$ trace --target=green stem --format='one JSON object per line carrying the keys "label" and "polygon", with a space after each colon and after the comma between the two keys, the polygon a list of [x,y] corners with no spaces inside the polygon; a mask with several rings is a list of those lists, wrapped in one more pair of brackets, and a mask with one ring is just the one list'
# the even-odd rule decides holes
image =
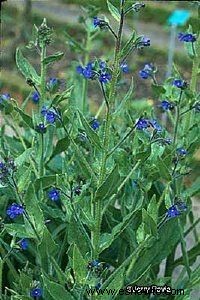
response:
{"label": "green stem", "polygon": [[40,159],[40,167],[39,165],[40,169],[40,177],[43,177],[45,172],[44,167],[44,135],[42,134],[40,134],[40,145],[41,149],[40,147],[41,152]]}
{"label": "green stem", "polygon": [[180,104],[183,93],[182,89],[179,96],[179,98],[176,110],[176,117],[175,126],[174,133],[174,137],[173,142],[175,146],[176,143],[177,135],[178,131],[178,127],[180,118]]}
{"label": "green stem", "polygon": [[[88,85],[88,81],[87,79],[83,79],[83,83],[82,98],[82,106],[83,114],[86,113],[87,109],[87,93]],[[89,60],[90,41],[91,41],[90,33],[88,32],[87,31],[87,35],[85,47],[86,54],[85,55],[84,63],[86,66]]]}
{"label": "green stem", "polygon": [[44,60],[46,57],[46,46],[44,43],[41,50],[41,93],[40,97],[39,106],[40,112],[42,107],[43,106],[46,99],[46,74],[47,72],[45,63],[44,65]]}
{"label": "green stem", "polygon": [[181,239],[181,247],[183,258],[184,263],[189,279],[191,275],[191,271],[189,263],[189,258],[187,253],[186,244],[185,239],[184,241],[184,236],[183,227],[180,220],[179,218],[178,223]]}
{"label": "green stem", "polygon": [[[114,65],[112,74],[112,78],[110,86],[110,91],[108,99],[104,95],[107,107],[106,116],[103,139],[103,150],[101,164],[99,179],[97,189],[100,187],[104,180],[106,173],[106,165],[108,152],[109,148],[110,138],[111,116],[110,110],[114,105],[118,75],[119,71],[120,54],[122,33],[124,20],[124,4],[125,0],[122,0],[120,7],[120,23],[116,43],[115,52]],[[94,210],[93,215],[95,216],[96,224],[95,228],[92,232],[93,258],[95,259],[99,257],[100,239],[100,235],[102,219],[102,204],[100,199],[96,200],[94,196]]]}

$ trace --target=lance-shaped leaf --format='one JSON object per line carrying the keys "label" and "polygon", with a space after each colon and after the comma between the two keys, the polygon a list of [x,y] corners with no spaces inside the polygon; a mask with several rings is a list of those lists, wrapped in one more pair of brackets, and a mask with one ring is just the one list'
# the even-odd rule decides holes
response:
{"label": "lance-shaped leaf", "polygon": [[29,230],[28,229],[25,225],[19,224],[5,224],[4,227],[5,229],[10,235],[15,236],[21,238],[34,238],[35,236],[34,232]]}
{"label": "lance-shaped leaf", "polygon": [[104,182],[102,184],[98,189],[96,192],[95,198],[96,200],[101,199],[101,202],[104,198],[108,198],[116,192],[118,187],[119,187],[119,183],[120,177],[119,173],[118,166],[116,165],[111,172],[106,178]]}
{"label": "lance-shaped leaf", "polygon": [[117,237],[125,230],[132,220],[133,217],[136,212],[137,211],[141,208],[142,202],[143,199],[141,197],[141,201],[137,203],[137,204],[134,210],[125,217],[124,217],[122,222],[115,226],[110,234],[108,233],[106,233],[102,234],[100,242],[100,246],[101,252],[110,246]]}
{"label": "lance-shaped leaf", "polygon": [[78,111],[81,122],[84,128],[87,135],[90,140],[98,149],[102,149],[101,143],[98,135],[97,134],[91,127],[83,115],[80,111]]}
{"label": "lance-shaped leaf", "polygon": [[116,110],[114,114],[114,116],[118,115],[125,107],[128,100],[129,100],[133,93],[134,87],[133,78],[132,78],[130,87],[128,91],[124,97],[123,98]]}
{"label": "lance-shaped leaf", "polygon": [[63,57],[64,53],[62,52],[56,52],[56,53],[52,55],[45,58],[44,57],[43,63],[46,65],[50,64],[54,62],[58,61]]}
{"label": "lance-shaped leaf", "polygon": [[31,117],[23,112],[20,108],[16,107],[14,107],[15,111],[17,111],[21,117],[22,119],[27,125],[28,126],[31,128],[34,128],[33,121]]}
{"label": "lance-shaped leaf", "polygon": [[137,32],[133,31],[128,41],[127,41],[122,49],[121,54],[121,58],[123,58],[127,56],[133,48],[135,44],[136,37],[136,33]]}
{"label": "lance-shaped leaf", "polygon": [[115,19],[115,20],[119,22],[120,20],[120,14],[118,10],[112,3],[107,0],[107,3],[108,9],[111,14]]}
{"label": "lance-shaped leaf", "polygon": [[23,75],[26,79],[30,79],[37,85],[41,84],[40,83],[40,78],[37,73],[36,71],[26,58],[23,55],[20,49],[18,47],[16,50],[16,63],[18,68]]}
{"label": "lance-shaped leaf", "polygon": [[83,257],[81,253],[76,245],[74,245],[73,252],[73,271],[76,279],[76,283],[79,284],[85,284],[86,279],[87,275],[87,263]]}

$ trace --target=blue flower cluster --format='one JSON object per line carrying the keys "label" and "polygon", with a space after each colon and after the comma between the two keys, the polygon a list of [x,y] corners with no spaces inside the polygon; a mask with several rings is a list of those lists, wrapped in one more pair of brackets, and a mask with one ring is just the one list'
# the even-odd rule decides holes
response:
{"label": "blue flower cluster", "polygon": [[51,124],[55,123],[58,118],[58,116],[57,112],[53,109],[49,109],[45,106],[43,106],[41,112],[42,116],[44,116],[47,122]]}
{"label": "blue flower cluster", "polygon": [[111,75],[109,71],[108,73],[108,69],[106,63],[102,61],[101,61],[97,64],[94,62],[90,62],[84,67],[83,67],[79,65],[76,69],[77,72],[82,75],[87,79],[98,79],[101,83],[105,84],[109,82],[110,81],[112,76]]}
{"label": "blue flower cluster", "polygon": [[120,67],[123,73],[129,73],[129,68],[127,63],[123,62],[124,63],[121,63]]}
{"label": "blue flower cluster", "polygon": [[16,203],[12,203],[7,209],[7,212],[6,212],[8,216],[12,219],[14,219],[23,214],[25,211],[23,206]]}
{"label": "blue flower cluster", "polygon": [[31,288],[30,295],[31,297],[35,299],[36,298],[37,299],[41,297],[42,297],[42,289],[37,287],[32,289]]}
{"label": "blue flower cluster", "polygon": [[36,105],[38,103],[40,99],[40,95],[39,92],[35,91],[31,94],[31,99]]}
{"label": "blue flower cluster", "polygon": [[188,153],[189,152],[185,149],[181,147],[179,149],[178,147],[176,151],[178,155],[178,156],[182,157],[182,158],[186,156]]}
{"label": "blue flower cluster", "polygon": [[138,49],[143,49],[145,47],[149,47],[151,45],[150,42],[150,38],[146,37],[142,37],[140,41],[139,40],[136,46]]}
{"label": "blue flower cluster", "polygon": [[102,19],[99,18],[95,16],[93,19],[93,24],[95,28],[99,27],[101,29],[107,26],[109,24],[107,22]]}
{"label": "blue flower cluster", "polygon": [[139,130],[143,130],[148,128],[150,127],[157,131],[157,132],[161,132],[162,130],[162,128],[157,121],[158,120],[152,119],[141,118],[137,121],[136,126],[136,128]]}
{"label": "blue flower cluster", "polygon": [[90,124],[93,130],[97,130],[98,129],[100,125],[99,121],[95,118],[91,121],[91,123]]}
{"label": "blue flower cluster", "polygon": [[163,100],[159,106],[163,111],[173,110],[172,109],[174,108],[174,104],[166,100]]}
{"label": "blue flower cluster", "polygon": [[4,102],[5,101],[10,100],[11,97],[9,93],[3,93],[5,94],[1,94],[0,97],[0,104]]}
{"label": "blue flower cluster", "polygon": [[39,133],[43,134],[46,133],[47,128],[44,123],[39,123],[36,127],[36,131]]}
{"label": "blue flower cluster", "polygon": [[153,64],[149,63],[151,64],[148,63],[147,65],[146,63],[143,69],[139,71],[139,74],[142,79],[149,79],[147,78],[152,77],[155,72],[155,66],[154,68]]}
{"label": "blue flower cluster", "polygon": [[192,43],[196,41],[196,36],[194,34],[188,33],[179,33],[178,36],[179,41],[184,42],[192,42]]}
{"label": "blue flower cluster", "polygon": [[53,93],[57,92],[58,88],[59,88],[60,82],[57,78],[50,78],[48,83],[47,84],[47,88],[49,92]]}
{"label": "blue flower cluster", "polygon": [[55,188],[51,188],[48,192],[47,194],[48,198],[52,201],[56,201],[60,200],[60,190],[59,190]]}
{"label": "blue flower cluster", "polygon": [[166,215],[168,219],[170,219],[178,216],[182,214],[181,213],[185,212],[186,210],[187,212],[187,205],[183,202],[177,202],[177,203],[171,206],[168,210]]}
{"label": "blue flower cluster", "polygon": [[186,88],[187,88],[188,85],[186,81],[179,79],[175,79],[172,84],[178,88],[182,89],[182,90]]}
{"label": "blue flower cluster", "polygon": [[24,238],[23,239],[19,241],[20,248],[23,250],[27,250],[29,245],[29,243],[28,239]]}

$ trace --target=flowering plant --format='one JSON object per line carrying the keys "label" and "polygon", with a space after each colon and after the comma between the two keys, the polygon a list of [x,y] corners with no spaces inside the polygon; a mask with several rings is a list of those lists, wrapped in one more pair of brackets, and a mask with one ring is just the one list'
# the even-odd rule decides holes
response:
{"label": "flowering plant", "polygon": [[[45,19],[39,27],[35,26],[33,40],[30,44],[39,52],[41,65],[40,75],[23,55],[21,49],[16,49],[16,63],[19,70],[32,90],[26,101],[20,106],[11,94],[2,94],[0,98],[0,107],[7,123],[14,131],[13,139],[6,134],[5,127],[1,128],[0,174],[1,212],[1,234],[0,291],[2,299],[62,299],[120,299],[124,297],[118,295],[119,290],[131,284],[146,285],[168,285],[174,288],[184,288],[188,296],[199,282],[200,268],[196,267],[192,272],[192,267],[200,249],[196,228],[199,219],[195,221],[192,209],[192,197],[199,193],[200,182],[198,177],[189,187],[185,177],[190,175],[193,156],[199,145],[199,95],[197,91],[197,81],[200,63],[200,32],[179,33],[178,39],[185,44],[193,63],[191,81],[187,82],[175,67],[173,76],[158,84],[157,67],[148,62],[137,74],[143,79],[152,81],[152,88],[158,101],[155,105],[155,109],[147,105],[144,112],[134,108],[134,85],[132,79],[129,90],[124,94],[121,88],[123,76],[131,72],[128,62],[129,55],[134,51],[144,51],[151,45],[149,37],[138,36],[134,30],[127,42],[123,38],[123,28],[127,14],[145,9],[142,3],[131,4],[127,1],[121,0],[119,7],[115,7],[108,0],[108,10],[118,25],[117,30],[113,29],[107,18],[94,17],[92,21],[88,17],[82,20],[87,32],[87,46],[100,31],[109,31],[115,43],[113,57],[105,61],[97,57],[90,61],[88,51],[71,37],[67,36],[76,51],[82,54],[84,63],[77,63],[73,85],[68,84],[62,91],[58,78],[47,79],[48,69],[55,62],[63,58],[63,52],[58,52],[48,56],[48,47],[52,42],[53,31],[47,24]],[[95,116],[91,113],[87,95],[89,83],[95,83],[102,93],[102,103]],[[195,245],[189,251],[184,240],[192,231],[195,237]],[[30,116],[26,111],[26,104],[30,98],[37,106]],[[107,294],[98,295],[98,289],[114,290],[112,296]],[[173,272],[180,264],[184,268],[174,280]],[[165,273],[159,276],[159,267],[166,258]],[[168,123],[164,124],[158,118],[162,114],[166,114]],[[177,259],[175,252],[180,243],[182,255]],[[93,294],[88,295],[88,289],[94,289]],[[77,101],[77,90],[81,101]],[[186,221],[189,226],[186,231]]]}

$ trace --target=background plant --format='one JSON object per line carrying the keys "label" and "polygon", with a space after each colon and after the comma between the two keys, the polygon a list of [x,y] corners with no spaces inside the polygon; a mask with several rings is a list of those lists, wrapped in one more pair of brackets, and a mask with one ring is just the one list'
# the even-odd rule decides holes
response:
{"label": "background plant", "polygon": [[[40,56],[41,65],[40,72],[36,71],[18,47],[16,54],[16,62],[27,83],[33,90],[30,96],[38,105],[30,117],[25,111],[29,96],[21,106],[8,94],[1,94],[1,107],[6,121],[15,132],[13,139],[6,134],[4,125],[1,130],[1,205],[2,209],[1,252],[1,269],[8,276],[2,277],[2,298],[25,299],[35,298],[54,299],[87,299],[86,288],[115,288],[116,292],[130,283],[146,285],[151,284],[172,284],[174,288],[185,288],[187,295],[198,284],[199,266],[191,273],[191,268],[198,254],[199,248],[198,236],[195,227],[199,220],[194,222],[191,207],[191,197],[199,192],[199,178],[189,188],[184,179],[191,171],[190,166],[192,156],[199,145],[198,129],[199,115],[199,96],[197,90],[197,80],[199,69],[199,33],[190,28],[191,37],[184,33],[184,43],[193,62],[192,78],[189,85],[174,65],[174,75],[163,83],[156,77],[157,67],[149,63],[139,72],[140,76],[147,80],[152,80],[152,88],[156,96],[160,100],[158,109],[136,109],[133,100],[134,85],[133,80],[125,96],[121,92],[123,74],[129,71],[126,62],[131,51],[139,51],[149,46],[150,42],[147,37],[137,35],[134,30],[127,43],[122,42],[123,24],[128,13],[137,13],[136,7],[130,7],[128,2],[121,1],[119,9],[108,2],[108,8],[112,16],[118,23],[118,30],[114,30],[107,19],[96,17],[96,11],[92,10],[87,11],[88,16],[81,20],[88,36],[82,46],[67,34],[67,41],[79,54],[81,62],[74,71],[74,76],[64,89],[59,90],[60,82],[55,78],[47,79],[48,70],[55,61],[62,59],[63,52],[48,55],[48,46],[52,43],[53,31],[45,21],[38,27],[34,26],[33,38],[28,47],[37,51]],[[97,58],[90,62],[90,53],[92,42],[99,30],[109,31],[115,44],[113,57],[105,60]],[[95,116],[90,113],[87,95],[87,86],[93,82],[102,91],[102,104]],[[188,252],[183,238],[192,231],[197,244]],[[168,123],[165,129],[157,119],[159,108],[168,116]],[[176,281],[171,274],[177,265],[184,265],[183,269]],[[167,258],[165,273],[162,277],[158,276],[159,266],[164,258]],[[183,256],[175,260],[175,250],[180,243]],[[189,230],[184,230],[187,219],[190,224]],[[108,295],[104,295],[101,299],[110,299]],[[93,298],[102,297],[95,294]],[[76,81],[81,83],[77,88]]]}

